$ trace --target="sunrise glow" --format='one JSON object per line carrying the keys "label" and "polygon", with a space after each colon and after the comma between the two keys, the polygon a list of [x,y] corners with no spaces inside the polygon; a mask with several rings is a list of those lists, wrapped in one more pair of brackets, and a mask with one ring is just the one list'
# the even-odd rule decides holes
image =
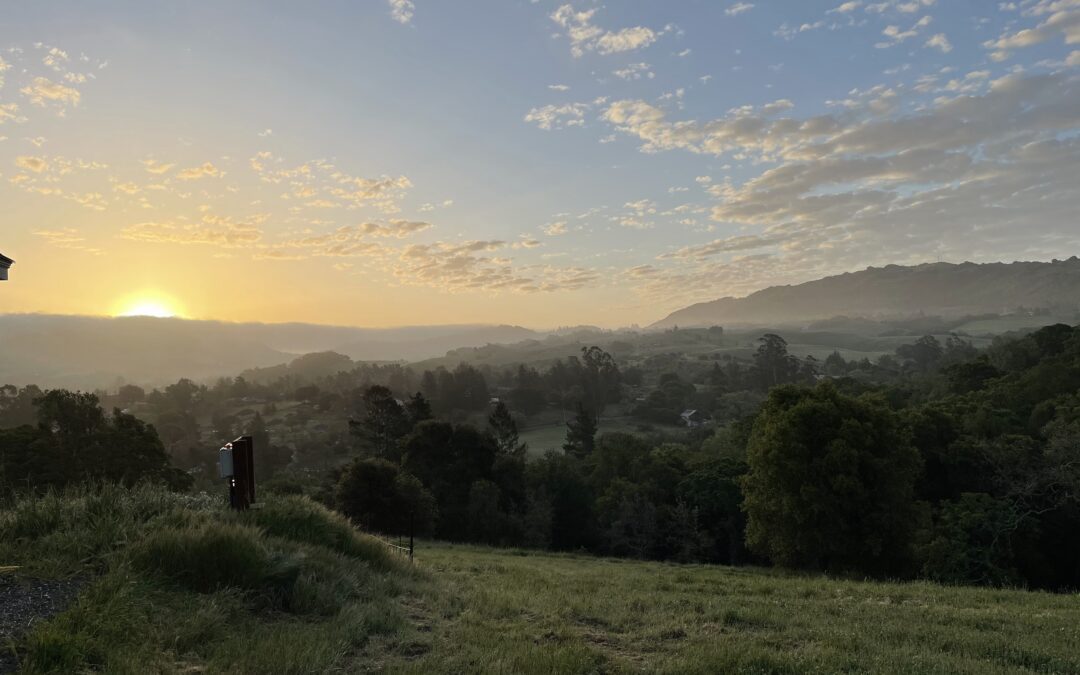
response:
{"label": "sunrise glow", "polygon": [[140,298],[122,303],[122,309],[114,316],[125,317],[133,317],[137,316],[161,318],[169,318],[181,316],[181,314],[170,301],[157,298]]}

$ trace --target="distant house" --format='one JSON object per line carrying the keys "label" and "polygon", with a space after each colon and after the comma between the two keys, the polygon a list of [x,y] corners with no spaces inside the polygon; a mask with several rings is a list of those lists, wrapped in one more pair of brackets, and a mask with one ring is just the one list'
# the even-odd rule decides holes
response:
{"label": "distant house", "polygon": [[679,416],[688,428],[695,428],[701,426],[704,422],[703,416],[696,409],[686,409]]}
{"label": "distant house", "polygon": [[8,270],[14,262],[13,260],[7,257],[0,253],[0,281],[4,281],[8,279]]}

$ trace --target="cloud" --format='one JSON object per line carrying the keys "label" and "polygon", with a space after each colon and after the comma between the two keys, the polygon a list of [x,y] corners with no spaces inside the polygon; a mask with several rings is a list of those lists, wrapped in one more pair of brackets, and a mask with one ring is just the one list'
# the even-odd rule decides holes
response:
{"label": "cloud", "polygon": [[181,180],[196,180],[207,177],[219,177],[223,175],[220,169],[210,162],[206,162],[199,166],[183,169],[177,172],[176,177]]}
{"label": "cloud", "polygon": [[546,236],[558,236],[568,232],[566,221],[557,221],[548,224],[542,227],[541,230]]}
{"label": "cloud", "polygon": [[799,281],[876,264],[919,262],[940,257],[981,261],[1020,257],[1049,258],[1080,246],[1074,214],[1080,212],[1080,103],[1080,78],[1064,72],[1045,75],[1012,74],[989,82],[985,71],[974,71],[945,86],[968,92],[924,102],[915,91],[906,94],[914,105],[899,101],[877,106],[882,90],[864,100],[860,96],[831,114],[806,117],[769,116],[762,107],[738,109],[719,119],[702,121],[670,120],[665,112],[640,101],[615,101],[603,115],[619,132],[639,137],[646,152],[679,151],[738,158],[762,168],[742,183],[710,182],[708,190],[715,200],[709,213],[724,235],[706,243],[687,246],[660,255],[661,264],[636,272],[643,293],[652,298],[675,298]]}
{"label": "cloud", "polygon": [[267,151],[258,153],[249,160],[249,165],[263,183],[274,185],[285,185],[288,190],[282,198],[289,199],[303,199],[305,205],[311,208],[336,208],[355,209],[371,206],[386,214],[392,214],[400,211],[398,204],[412,184],[407,176],[382,176],[374,178],[353,175],[324,160],[314,160],[291,166],[284,166],[283,160]]}
{"label": "cloud", "polygon": [[129,240],[158,243],[163,243],[212,245],[224,248],[240,248],[253,246],[263,238],[261,226],[269,216],[258,215],[242,220],[206,214],[198,223],[154,222],[146,222],[134,224],[123,229],[120,236]]}
{"label": "cloud", "polygon": [[360,231],[368,235],[376,237],[384,237],[403,238],[430,228],[431,224],[427,222],[419,221],[391,220],[386,224],[372,223],[365,223],[359,227]]}
{"label": "cloud", "polygon": [[656,75],[648,69],[650,69],[649,63],[631,63],[624,68],[613,71],[613,75],[624,80],[653,79]]}
{"label": "cloud", "polygon": [[85,238],[74,228],[62,228],[53,230],[37,230],[32,233],[35,235],[41,237],[50,245],[58,248],[81,251],[93,255],[103,255],[104,251],[102,249],[88,245]]}
{"label": "cloud", "polygon": [[828,14],[843,14],[852,12],[859,8],[862,4],[861,0],[850,0],[852,1],[845,2],[838,6],[825,12]]}
{"label": "cloud", "polygon": [[1080,43],[1080,3],[1075,0],[1041,0],[1024,11],[1026,16],[1047,17],[1033,28],[1027,28],[1011,33],[1005,33],[995,40],[990,40],[983,43],[984,48],[992,51],[991,58],[996,61],[1002,61],[1008,58],[1011,51],[1043,43],[1060,35],[1064,36],[1065,43],[1070,45]]}
{"label": "cloud", "polygon": [[396,21],[404,25],[411,23],[414,15],[415,7],[414,3],[410,0],[387,0],[391,10],[391,17]]}
{"label": "cloud", "polygon": [[928,15],[923,17],[916,22],[908,30],[903,30],[899,27],[895,25],[889,25],[881,32],[888,40],[879,42],[873,46],[880,49],[892,47],[907,40],[918,36],[919,30],[929,25],[932,21],[932,17]]}
{"label": "cloud", "polygon": [[48,162],[45,158],[33,156],[17,156],[15,162],[18,167],[37,173],[41,173],[49,167]]}
{"label": "cloud", "polygon": [[739,2],[730,6],[724,10],[724,13],[729,16],[735,16],[749,11],[754,8],[755,4],[744,2]]}
{"label": "cloud", "polygon": [[436,242],[432,244],[416,244],[405,247],[389,264],[395,278],[404,284],[434,287],[447,292],[466,292],[470,291],[531,293],[578,290],[596,283],[601,277],[594,271],[579,267],[562,268],[547,266],[516,267],[511,259],[493,254],[512,246],[501,240],[475,240],[462,242]]}
{"label": "cloud", "polygon": [[154,174],[163,174],[171,170],[176,165],[172,163],[162,163],[152,159],[149,159],[142,162],[147,172]]}
{"label": "cloud", "polygon": [[66,105],[77,106],[80,101],[80,92],[75,89],[39,76],[34,78],[30,84],[22,88],[20,92],[29,99],[32,104],[43,107],[52,105],[60,109],[61,115]]}
{"label": "cloud", "polygon": [[664,110],[642,100],[623,100],[612,102],[602,114],[602,118],[615,126],[617,130],[637,137],[644,142],[641,149],[647,153],[680,148],[699,153],[719,154],[749,147],[759,147],[764,154],[772,147],[812,138],[834,123],[825,117],[816,118],[795,126],[790,120],[772,120],[774,116],[790,109],[794,105],[784,98],[759,107],[744,107],[731,111],[727,117],[704,123],[690,121],[674,123],[668,122]]}
{"label": "cloud", "polygon": [[637,50],[649,46],[668,30],[656,31],[647,27],[639,26],[610,31],[599,27],[591,22],[598,10],[594,9],[577,12],[570,4],[564,4],[550,15],[551,20],[564,29],[571,45],[571,54],[576,58],[581,57],[587,51],[595,51],[600,54],[605,55]]}
{"label": "cloud", "polygon": [[587,103],[569,103],[560,105],[551,104],[531,109],[524,117],[524,121],[536,123],[539,128],[545,130],[562,129],[567,127],[584,125],[584,116],[591,106]]}
{"label": "cloud", "polygon": [[3,124],[10,120],[18,122],[20,119],[18,115],[18,105],[14,103],[7,104],[0,104],[0,124]]}
{"label": "cloud", "polygon": [[952,46],[947,37],[944,33],[938,33],[929,38],[925,43],[927,47],[933,47],[938,49],[944,53],[948,53],[952,50]]}
{"label": "cloud", "polygon": [[559,91],[566,91],[570,89],[569,85],[561,84],[553,84],[548,86],[548,90]]}

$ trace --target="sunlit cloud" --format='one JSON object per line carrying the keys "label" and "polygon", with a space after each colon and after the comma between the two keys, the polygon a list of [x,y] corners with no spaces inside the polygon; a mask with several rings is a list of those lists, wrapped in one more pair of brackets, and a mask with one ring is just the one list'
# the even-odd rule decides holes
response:
{"label": "sunlit cloud", "polygon": [[551,20],[564,29],[571,46],[571,52],[574,57],[582,57],[586,51],[593,51],[604,55],[637,50],[649,46],[662,36],[669,28],[658,31],[642,26],[631,27],[614,30],[607,30],[595,25],[592,21],[598,10],[594,9],[578,11],[569,4],[564,4],[550,15]]}
{"label": "sunlit cloud", "polygon": [[410,0],[388,0],[391,12],[391,17],[400,24],[408,24],[412,21],[415,11],[415,4]]}

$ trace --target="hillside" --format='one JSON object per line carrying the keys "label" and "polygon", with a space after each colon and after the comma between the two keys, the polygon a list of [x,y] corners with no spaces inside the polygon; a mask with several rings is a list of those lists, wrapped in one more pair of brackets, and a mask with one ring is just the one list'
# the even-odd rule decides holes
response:
{"label": "hillside", "polygon": [[[360,653],[372,639],[396,646],[409,632],[401,595],[422,591],[426,578],[375,538],[357,532],[342,517],[297,496],[264,498],[264,508],[239,514],[227,510],[221,498],[172,494],[148,485],[130,490],[106,486],[69,491],[64,497],[53,494],[0,507],[0,562],[21,567],[5,575],[16,583],[6,595],[0,592],[0,617],[18,610],[27,619],[6,635],[0,621],[0,673],[19,660],[20,672],[194,673],[319,673],[365,669]],[[65,580],[79,590],[60,599],[64,607],[42,607],[31,592],[44,583],[49,589]],[[29,595],[33,602],[4,606]]]}
{"label": "hillside", "polygon": [[389,555],[382,543],[355,531],[341,518],[303,498],[268,496],[263,509],[236,515],[211,498],[104,487],[24,501],[0,509],[0,561],[24,565],[16,574],[25,588],[48,579],[72,579],[80,592],[57,616],[41,618],[0,646],[0,672],[14,651],[23,672],[306,673],[383,671],[416,673],[523,672],[975,673],[1078,672],[1080,667],[1080,608],[1072,595],[939,586],[927,583],[877,583],[839,580],[746,567],[671,564],[419,542],[416,567]]}
{"label": "hillside", "polygon": [[892,265],[833,276],[796,285],[770,287],[741,298],[728,297],[696,304],[674,312],[650,327],[659,328],[678,326],[793,324],[839,316],[858,317],[888,317],[924,315],[956,316],[1012,312],[1016,307],[1053,308],[1072,313],[1080,308],[1080,259],[1074,256],[1065,261],[974,264],[933,263],[911,266]]}
{"label": "hillside", "polygon": [[332,350],[357,360],[411,360],[439,356],[452,349],[523,340],[540,335],[530,330],[512,326],[423,326],[377,329],[299,324],[251,324],[143,317],[110,318],[49,315],[0,315],[0,384],[55,386],[89,389],[114,385],[119,379],[147,387],[173,382],[182,377],[198,380],[235,375],[245,370],[287,363],[300,354]]}
{"label": "hillside", "polygon": [[432,604],[418,606],[426,642],[420,654],[386,653],[385,671],[414,673],[451,672],[876,673],[1080,673],[1080,609],[1073,596],[1019,591],[944,587],[926,583],[884,583],[845,581],[752,568],[670,564],[424,543],[417,553],[421,566],[435,577],[440,589]]}

